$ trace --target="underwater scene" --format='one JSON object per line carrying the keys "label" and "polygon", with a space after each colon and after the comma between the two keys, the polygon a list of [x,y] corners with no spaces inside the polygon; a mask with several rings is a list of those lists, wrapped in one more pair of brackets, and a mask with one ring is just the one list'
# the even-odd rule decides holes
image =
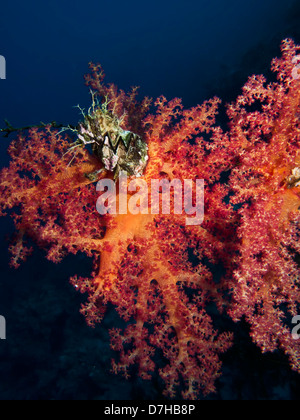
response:
{"label": "underwater scene", "polygon": [[237,0],[128,2],[93,0],[87,3],[54,0],[46,3],[18,0],[2,4],[0,18],[0,329],[0,400],[102,400],[105,414],[137,415],[164,414],[195,414],[196,402],[207,400],[299,400],[300,388],[300,3],[295,0],[270,0],[242,2]]}

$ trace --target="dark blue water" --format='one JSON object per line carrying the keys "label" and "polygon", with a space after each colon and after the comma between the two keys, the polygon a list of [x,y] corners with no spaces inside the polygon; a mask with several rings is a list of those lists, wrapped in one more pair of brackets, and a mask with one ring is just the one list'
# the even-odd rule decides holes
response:
{"label": "dark blue water", "polygon": [[[156,97],[162,94],[168,98],[181,97],[185,106],[191,106],[217,94],[226,102],[234,99],[249,76],[254,73],[267,73],[271,59],[279,53],[280,40],[290,36],[300,44],[300,5],[298,0],[207,1],[199,0],[154,0],[150,2],[93,0],[86,2],[76,0],[63,2],[56,0],[46,2],[17,0],[0,5],[0,54],[6,58],[7,79],[0,81],[0,127],[6,117],[15,127],[53,121],[65,124],[76,124],[79,117],[74,105],[89,106],[89,91],[84,85],[83,75],[88,71],[88,61],[101,62],[107,76],[106,80],[126,90],[135,85],[140,86],[140,96]],[[14,271],[8,267],[7,243],[4,236],[12,231],[11,221],[0,219],[0,314],[7,318],[7,341],[0,341],[0,399],[140,399],[161,397],[161,384],[156,379],[147,384],[138,379],[128,382],[109,374],[110,354],[107,329],[115,323],[115,314],[111,309],[104,323],[94,330],[88,329],[79,313],[80,298],[68,283],[69,276],[76,273],[89,274],[90,262],[83,258],[67,258],[65,262],[56,266],[43,259],[43,253],[38,251],[21,269]],[[289,369],[284,358],[277,354],[264,358],[248,340],[243,328],[236,332],[241,345],[224,357],[224,374],[218,384],[216,399],[297,399],[299,380]],[[10,139],[0,138],[0,166],[6,165],[8,160],[5,151]]]}

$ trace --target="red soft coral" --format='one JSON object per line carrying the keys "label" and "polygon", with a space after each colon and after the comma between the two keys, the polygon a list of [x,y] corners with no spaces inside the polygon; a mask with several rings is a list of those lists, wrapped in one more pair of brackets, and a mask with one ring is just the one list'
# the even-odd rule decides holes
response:
{"label": "red soft coral", "polygon": [[[230,183],[235,195],[232,199],[232,203],[245,203],[239,212],[241,216],[241,223],[238,230],[238,235],[241,240],[238,261],[238,268],[234,273],[232,284],[234,302],[229,312],[236,321],[244,315],[251,326],[251,336],[263,351],[271,351],[280,346],[289,355],[293,369],[300,371],[300,343],[291,338],[291,326],[289,318],[295,316],[299,310],[300,293],[299,286],[299,229],[300,187],[297,183],[297,169],[300,165],[300,153],[299,149],[300,137],[300,84],[298,79],[293,78],[294,58],[298,49],[291,40],[285,40],[282,45],[283,57],[273,61],[273,70],[277,72],[277,82],[267,85],[263,76],[252,76],[243,89],[243,93],[229,108],[231,123],[230,137],[233,141],[237,150],[238,163],[232,172]],[[255,106],[256,110],[248,111],[249,106]]]}
{"label": "red soft coral", "polygon": [[[113,304],[128,326],[124,329],[111,328],[111,347],[119,354],[113,362],[113,370],[128,376],[133,365],[137,365],[140,376],[148,380],[156,369],[156,360],[161,355],[159,373],[165,384],[165,396],[176,397],[180,388],[183,398],[197,398],[200,390],[205,395],[215,390],[215,381],[221,373],[219,354],[227,350],[233,341],[230,333],[217,331],[207,310],[208,303],[214,302],[220,311],[225,309],[236,322],[244,315],[251,326],[251,335],[263,351],[270,351],[280,346],[289,354],[294,369],[299,369],[299,344],[292,338],[289,326],[285,324],[285,308],[292,315],[296,313],[299,300],[299,197],[298,170],[300,166],[299,139],[299,80],[293,77],[297,47],[290,41],[283,42],[283,57],[273,61],[273,70],[278,72],[278,82],[267,85],[263,76],[251,77],[236,102],[227,107],[231,126],[226,133],[216,125],[215,119],[220,101],[216,98],[185,111],[179,98],[168,101],[163,96],[157,99],[153,113],[148,115],[150,100],[137,101],[135,88],[128,95],[113,85],[104,86],[102,68],[91,64],[92,75],[87,76],[87,83],[100,97],[106,97],[107,108],[122,121],[122,128],[138,134],[147,142],[149,158],[142,180],[150,187],[152,180],[192,180],[193,186],[199,178],[205,182],[205,216],[202,225],[187,225],[184,214],[122,214],[100,216],[96,210],[96,191],[87,174],[103,169],[102,162],[84,150],[80,150],[70,164],[67,139],[49,129],[43,131],[31,130],[27,138],[21,137],[10,145],[11,165],[1,173],[1,206],[3,210],[17,208],[13,215],[18,233],[15,244],[11,247],[13,265],[17,266],[31,251],[23,244],[26,238],[32,239],[47,251],[48,258],[57,263],[66,254],[80,251],[94,258],[95,268],[91,278],[73,277],[72,284],[83,293],[88,293],[88,300],[81,310],[90,326],[102,320],[107,303]],[[224,268],[221,278],[216,278],[214,269],[218,264]],[[229,183],[224,181],[224,173],[230,174]],[[99,177],[113,177],[103,171]]]}

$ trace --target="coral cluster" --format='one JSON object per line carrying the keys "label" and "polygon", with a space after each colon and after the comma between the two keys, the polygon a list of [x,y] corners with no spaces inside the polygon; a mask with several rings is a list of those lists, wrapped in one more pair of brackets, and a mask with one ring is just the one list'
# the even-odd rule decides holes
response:
{"label": "coral cluster", "polygon": [[242,95],[227,109],[231,124],[229,136],[236,149],[237,161],[230,178],[230,188],[235,193],[231,203],[244,204],[240,211],[241,221],[237,231],[241,242],[237,262],[238,268],[234,271],[231,283],[233,290],[233,302],[229,313],[235,320],[244,315],[251,326],[251,336],[264,352],[273,350],[280,346],[288,355],[293,369],[300,371],[300,351],[299,341],[291,340],[290,319],[298,313],[300,297],[299,256],[300,186],[298,182],[300,161],[300,87],[299,80],[294,77],[294,58],[298,49],[288,40],[282,43],[283,58],[273,60],[272,70],[277,72],[278,82],[267,85],[264,76],[252,76],[244,87]]}
{"label": "coral cluster", "polygon": [[[48,260],[58,263],[66,254],[82,252],[94,259],[94,271],[90,278],[73,277],[71,281],[75,288],[88,295],[88,300],[81,310],[90,326],[101,321],[108,303],[113,304],[126,323],[125,329],[111,328],[111,348],[117,352],[112,369],[129,377],[135,365],[141,377],[148,379],[157,371],[164,382],[164,392],[167,397],[176,397],[180,391],[183,398],[195,398],[215,391],[215,381],[221,374],[220,355],[233,344],[232,332],[217,331],[207,310],[210,303],[236,321],[244,317],[250,325],[252,338],[264,352],[280,347],[288,354],[293,369],[300,371],[300,340],[292,340],[289,318],[299,313],[299,295],[300,119],[300,81],[295,76],[295,58],[299,49],[290,39],[282,43],[282,57],[273,61],[272,68],[277,74],[277,80],[267,85],[264,76],[251,76],[236,101],[228,106],[229,128],[225,131],[215,124],[220,101],[217,97],[185,111],[179,98],[168,101],[163,97],[156,99],[154,111],[150,113],[151,101],[147,98],[138,103],[136,88],[128,94],[102,82],[104,75],[100,66],[91,64],[91,73],[85,79],[93,94],[106,101],[109,112],[120,122],[123,130],[134,133],[147,143],[149,160],[142,178],[150,186],[152,180],[192,180],[203,179],[205,185],[204,220],[201,225],[186,225],[184,215],[171,210],[170,214],[99,214],[96,209],[97,195],[94,178],[88,174],[97,174],[97,179],[114,177],[99,158],[84,148],[78,148],[70,163],[70,139],[50,127],[43,130],[31,129],[27,136],[22,134],[8,146],[11,158],[10,167],[2,169],[0,185],[2,215],[7,210],[14,219],[17,233],[11,246],[12,265],[16,267],[32,252],[26,243],[32,240],[46,251]],[[222,276],[217,275],[216,267],[222,267]],[[122,198],[118,189],[117,202]]]}

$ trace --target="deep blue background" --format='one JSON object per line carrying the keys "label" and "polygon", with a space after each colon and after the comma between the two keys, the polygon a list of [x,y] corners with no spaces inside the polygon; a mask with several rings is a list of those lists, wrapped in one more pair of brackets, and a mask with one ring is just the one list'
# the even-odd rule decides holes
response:
{"label": "deep blue background", "polygon": [[[267,72],[272,58],[279,54],[280,40],[290,36],[300,43],[300,7],[298,0],[209,0],[154,0],[150,2],[132,1],[57,1],[12,1],[0,5],[0,55],[5,56],[7,63],[7,80],[0,80],[0,127],[5,117],[15,126],[54,121],[75,125],[79,115],[74,105],[89,106],[89,94],[82,77],[88,70],[88,61],[101,62],[107,76],[106,80],[126,90],[135,85],[140,86],[141,97],[146,95],[154,98],[162,94],[168,98],[181,97],[185,106],[191,106],[217,94],[226,102],[234,99],[250,74]],[[157,398],[161,396],[160,383],[155,381],[146,384],[139,380],[128,382],[109,374],[109,353],[107,329],[115,323],[115,314],[110,310],[106,321],[94,330],[88,329],[79,313],[80,298],[68,283],[69,276],[76,273],[89,273],[90,262],[83,258],[70,258],[58,266],[47,263],[39,251],[18,271],[9,269],[5,235],[13,230],[10,221],[2,219],[0,223],[0,314],[7,317],[7,340],[0,342],[0,399],[85,399],[89,398],[108,399]],[[219,382],[219,393],[214,397],[225,399],[273,398],[296,399],[299,383],[279,354],[265,359],[249,342],[245,350],[238,346],[225,358],[223,378]],[[0,166],[6,165],[8,160],[5,152],[9,139],[0,138]],[[248,343],[241,328],[237,333],[238,340]]]}

